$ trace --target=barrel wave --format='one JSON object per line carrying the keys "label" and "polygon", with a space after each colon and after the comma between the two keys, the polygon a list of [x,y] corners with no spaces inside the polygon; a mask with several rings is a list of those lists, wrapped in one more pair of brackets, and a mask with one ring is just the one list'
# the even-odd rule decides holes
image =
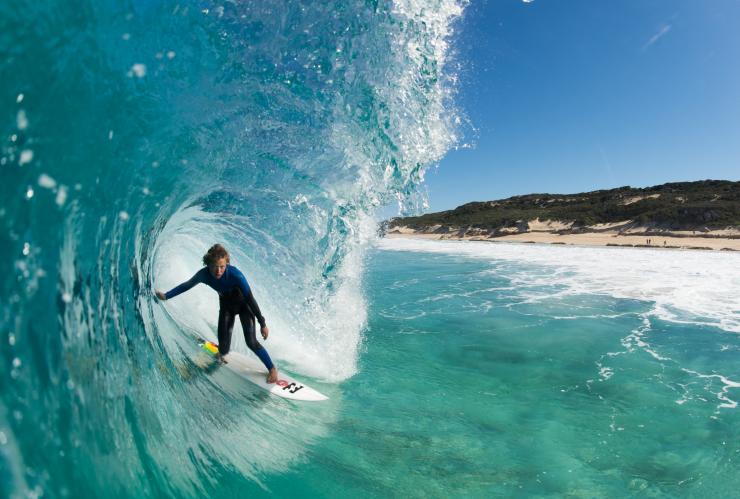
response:
{"label": "barrel wave", "polygon": [[[0,8],[1,83],[0,250],[4,272],[0,292],[0,490],[3,496],[197,496],[217,493],[225,497],[264,491],[264,477],[302,461],[311,442],[325,434],[341,405],[339,383],[357,372],[366,313],[361,280],[364,249],[375,236],[375,210],[394,202],[412,206],[425,170],[454,144],[453,76],[448,64],[451,27],[463,8],[459,1],[325,2],[84,2],[73,7],[65,2],[5,2]],[[200,364],[195,336],[215,338],[216,294],[197,288],[164,306],[153,299],[153,288],[167,289],[194,274],[204,252],[213,242],[222,242],[247,276],[274,334],[267,345],[278,364],[316,381],[332,401],[310,411],[246,390],[221,371],[210,373]],[[237,331],[234,349],[248,352]]]}

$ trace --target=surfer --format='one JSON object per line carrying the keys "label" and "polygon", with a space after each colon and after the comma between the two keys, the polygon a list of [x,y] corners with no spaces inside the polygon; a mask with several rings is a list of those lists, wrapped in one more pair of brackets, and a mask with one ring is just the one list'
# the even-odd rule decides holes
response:
{"label": "surfer", "polygon": [[220,307],[218,321],[218,335],[219,351],[216,357],[225,364],[224,356],[230,351],[231,338],[236,315],[239,315],[247,345],[260,359],[269,371],[267,379],[267,383],[275,383],[278,378],[278,373],[265,348],[257,341],[255,329],[255,318],[259,322],[262,336],[266,341],[269,334],[269,329],[243,273],[235,267],[229,264],[230,260],[228,251],[221,244],[214,244],[203,257],[204,267],[190,279],[167,292],[154,291],[159,300],[168,300],[190,289],[197,284],[203,283],[214,289],[219,295]]}

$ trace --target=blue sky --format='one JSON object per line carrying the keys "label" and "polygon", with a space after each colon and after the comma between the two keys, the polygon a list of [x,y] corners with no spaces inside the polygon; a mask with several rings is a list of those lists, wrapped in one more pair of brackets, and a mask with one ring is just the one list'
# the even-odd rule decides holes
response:
{"label": "blue sky", "polygon": [[472,0],[457,28],[453,43],[460,82],[457,105],[473,126],[465,139],[475,147],[454,149],[425,177],[432,211],[450,209],[469,201],[495,199],[536,192],[571,193],[629,185],[641,187],[669,182],[711,178],[740,180],[740,0],[535,0],[529,4],[519,0]]}

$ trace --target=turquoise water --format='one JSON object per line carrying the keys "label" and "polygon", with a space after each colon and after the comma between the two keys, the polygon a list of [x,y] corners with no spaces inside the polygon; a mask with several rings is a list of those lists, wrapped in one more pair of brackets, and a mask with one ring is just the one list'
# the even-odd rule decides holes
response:
{"label": "turquoise water", "polygon": [[[111,436],[103,455],[74,473],[91,481],[101,472],[99,458],[135,445],[145,466],[133,462],[128,472],[139,481],[133,486],[117,483],[118,495],[164,496],[393,497],[510,497],[514,496],[573,497],[731,497],[738,485],[740,365],[740,340],[737,333],[701,323],[707,318],[694,315],[694,325],[657,318],[654,301],[620,298],[568,288],[569,278],[588,286],[589,275],[577,274],[589,259],[621,258],[641,274],[640,261],[656,266],[668,256],[673,267],[691,266],[703,281],[713,272],[694,267],[695,258],[703,259],[737,283],[736,256],[642,250],[534,247],[525,245],[456,244],[387,241],[369,254],[363,274],[368,316],[356,375],[339,383],[312,382],[332,398],[325,404],[298,404],[276,399],[242,382],[227,369],[204,370],[189,362],[179,366],[163,390],[187,393],[188,403],[143,412],[126,401],[128,423],[135,429],[130,443]],[[160,424],[168,411],[198,434],[184,434]],[[169,468],[174,463],[197,470],[193,478],[178,480],[184,471]],[[67,483],[68,491],[96,490],[91,484]],[[671,294],[670,278],[659,283],[665,296]],[[578,267],[565,263],[562,256],[579,257]],[[124,400],[143,395],[129,388]],[[190,359],[199,359],[196,347],[189,349]],[[61,495],[50,483],[49,496]],[[98,490],[106,490],[106,483],[99,477]],[[726,319],[737,319],[737,312],[728,311]]]}
{"label": "turquoise water", "polygon": [[[316,385],[333,398],[327,405],[297,405],[273,399],[241,385],[226,372],[212,374],[209,381],[229,386],[233,392],[216,398],[230,407],[228,419],[243,411],[255,419],[245,431],[258,434],[268,452],[284,453],[284,466],[247,452],[242,458],[256,468],[251,478],[214,465],[218,486],[207,490],[212,494],[301,497],[507,497],[518,496],[559,497],[732,497],[738,485],[740,366],[740,339],[736,332],[703,323],[708,317],[684,314],[680,321],[660,317],[654,300],[620,298],[607,293],[587,293],[567,285],[570,279],[584,286],[606,277],[583,274],[590,261],[626,260],[637,275],[645,273],[640,264],[658,267],[668,258],[674,268],[693,267],[697,278],[683,277],[686,286],[711,280],[713,272],[728,273],[737,285],[736,255],[587,248],[396,241],[386,241],[369,254],[364,271],[368,313],[357,374],[341,383]],[[656,283],[665,299],[675,290],[668,278]],[[711,271],[695,267],[696,258],[717,266]],[[724,319],[737,320],[737,312],[729,310]],[[562,257],[579,257],[574,267]],[[613,276],[612,289],[620,285],[620,276]]]}
{"label": "turquoise water", "polygon": [[[358,374],[338,387],[342,393],[330,434],[312,445],[304,463],[267,483],[272,492],[286,495],[300,491],[312,496],[510,497],[514,496],[575,497],[733,497],[738,486],[739,416],[735,401],[740,397],[740,341],[736,333],[709,326],[680,324],[655,317],[653,302],[593,294],[558,295],[564,286],[542,287],[543,296],[533,303],[524,282],[512,285],[513,274],[543,275],[554,272],[553,265],[513,263],[507,256],[478,258],[443,252],[400,251],[396,249],[374,252],[366,269],[370,315]],[[614,257],[624,256],[625,249],[611,253]],[[517,244],[520,252],[531,249]]]}
{"label": "turquoise water", "polygon": [[[655,302],[565,290],[568,278],[562,277],[563,285],[543,285],[540,278],[565,271],[562,256],[581,257],[575,251],[631,260],[671,258],[679,266],[686,257],[692,266],[694,255],[677,254],[640,256],[629,252],[564,248],[556,251],[548,265],[533,262],[554,248],[511,245],[500,254],[484,246],[477,249],[484,257],[472,258],[454,246],[440,249],[429,246],[386,245],[395,250],[376,253],[369,268],[369,285],[375,289],[363,371],[352,382],[368,385],[369,396],[357,396],[356,408],[375,431],[361,431],[362,462],[387,463],[381,483],[390,489],[421,495],[509,496],[520,495],[593,497],[644,496],[732,496],[737,487],[738,417],[736,401],[740,393],[740,341],[737,334],[717,327],[670,322],[655,316]],[[737,285],[737,256],[728,256],[723,260]],[[386,387],[374,385],[384,379]]]}

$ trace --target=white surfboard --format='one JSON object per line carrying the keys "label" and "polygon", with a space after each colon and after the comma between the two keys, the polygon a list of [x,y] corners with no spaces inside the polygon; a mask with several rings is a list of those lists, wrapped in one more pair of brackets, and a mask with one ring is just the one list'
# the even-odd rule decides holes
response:
{"label": "white surfboard", "polygon": [[[238,352],[231,352],[224,357],[227,362],[225,366],[247,380],[276,396],[293,400],[304,401],[323,401],[329,399],[325,395],[285,374],[279,370],[279,380],[275,383],[267,383],[267,370],[256,361]],[[210,341],[200,341],[201,347],[215,357],[219,347]]]}

